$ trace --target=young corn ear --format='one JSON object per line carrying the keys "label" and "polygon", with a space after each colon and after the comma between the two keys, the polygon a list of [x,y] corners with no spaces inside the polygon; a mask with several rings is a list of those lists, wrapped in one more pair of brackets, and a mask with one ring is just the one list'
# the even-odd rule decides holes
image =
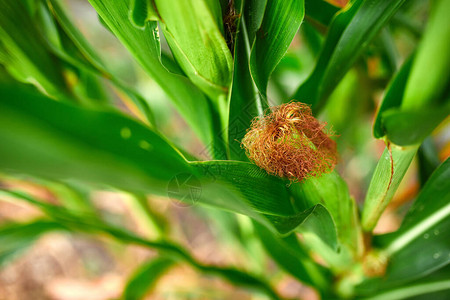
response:
{"label": "young corn ear", "polygon": [[254,119],[249,130],[243,139],[242,144],[250,160],[270,174],[290,179],[292,181],[300,181],[309,177],[315,177],[333,170],[337,162],[337,153],[336,144],[325,130],[326,123],[320,122],[313,116],[309,106],[299,102],[292,102],[274,107],[271,113]]}

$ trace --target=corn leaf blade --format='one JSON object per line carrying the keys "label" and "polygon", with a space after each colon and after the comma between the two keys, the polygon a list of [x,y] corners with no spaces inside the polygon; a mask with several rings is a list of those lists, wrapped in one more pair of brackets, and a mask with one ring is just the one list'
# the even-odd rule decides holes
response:
{"label": "corn leaf blade", "polygon": [[450,193],[450,159],[446,159],[438,168],[429,179],[405,217],[400,228],[396,232],[375,237],[375,243],[388,258],[389,262],[385,277],[381,279],[370,280],[360,288],[369,290],[374,288],[383,289],[401,285],[429,274],[449,264],[450,260]]}
{"label": "corn leaf blade", "polygon": [[255,41],[252,47],[250,62],[250,69],[252,77],[261,94],[265,97],[269,78],[271,74],[286,52],[296,33],[300,27],[304,17],[304,0],[289,1],[275,0],[268,0],[261,26],[257,32]]}
{"label": "corn leaf blade", "polygon": [[172,0],[154,0],[155,4],[161,19],[162,26],[164,34],[175,57],[184,71],[192,81],[197,86],[219,105],[218,101],[226,95],[231,79],[232,57],[223,35],[223,27],[221,19],[221,11],[217,1],[193,0],[180,1]]}
{"label": "corn leaf blade", "polygon": [[160,256],[141,265],[134,273],[128,281],[125,287],[122,298],[125,300],[135,300],[144,299],[145,296],[154,286],[159,278],[162,277],[167,270],[174,265],[174,260],[168,257]]}
{"label": "corn leaf blade", "polygon": [[[247,215],[256,219],[272,229],[281,233],[287,233],[295,229],[310,214],[295,209],[291,204],[285,181],[274,177],[250,163],[228,161],[188,162],[163,138],[143,125],[115,112],[107,112],[85,109],[51,100],[37,93],[17,87],[0,87],[1,100],[0,105],[0,135],[3,142],[0,148],[0,168],[7,172],[17,172],[62,180],[72,178],[88,183],[107,185],[139,193],[151,193],[159,195],[168,195],[168,184],[181,174],[188,174],[198,178],[201,182],[201,196],[194,198],[204,203]],[[187,194],[175,193],[174,197],[185,198]],[[194,192],[187,184],[189,193]]]}
{"label": "corn leaf blade", "polygon": [[405,0],[396,0],[380,1],[374,0],[364,1],[360,0],[351,2],[347,8],[336,15],[330,25],[327,37],[320,56],[312,73],[308,79],[298,88],[293,97],[296,100],[312,105],[314,111],[318,111],[324,105],[324,101],[351,67],[362,52],[377,33],[388,21]]}
{"label": "corn leaf blade", "polygon": [[265,5],[262,1],[242,1],[236,3],[240,17],[238,21],[238,28],[236,33],[234,55],[234,62],[233,79],[231,87],[229,105],[228,136],[228,141],[230,158],[235,160],[248,161],[244,151],[241,146],[241,142],[251,124],[252,119],[258,115],[262,115],[269,105],[261,96],[254,82],[250,72],[250,60],[251,46],[253,43],[257,29],[260,27],[264,13]]}
{"label": "corn leaf blade", "polygon": [[214,138],[212,117],[207,99],[186,77],[171,73],[161,64],[161,52],[159,38],[159,34],[156,22],[147,22],[144,30],[137,29],[129,22],[118,22],[118,20],[127,20],[130,7],[128,1],[96,0],[90,0],[91,4],[111,30],[149,74],[161,87],[173,102],[175,106],[183,117],[205,144],[211,144]]}

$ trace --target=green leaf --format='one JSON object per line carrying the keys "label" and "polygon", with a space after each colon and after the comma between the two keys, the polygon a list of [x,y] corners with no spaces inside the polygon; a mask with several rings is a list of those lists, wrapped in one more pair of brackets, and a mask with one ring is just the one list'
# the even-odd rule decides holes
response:
{"label": "green leaf", "polygon": [[405,217],[399,229],[395,232],[375,237],[374,244],[381,249],[381,253],[387,257],[389,262],[385,276],[381,278],[369,279],[358,287],[361,292],[370,293],[377,289],[384,289],[403,285],[407,282],[418,279],[435,271],[449,264],[450,260],[450,193],[450,159],[446,159],[432,175],[420,193]]}
{"label": "green leaf", "polygon": [[9,223],[3,224],[0,228],[0,266],[4,266],[9,260],[32,245],[39,236],[53,230],[63,229],[62,226],[55,222],[47,220],[36,220],[29,223],[21,224],[23,223]]}
{"label": "green leaf", "polygon": [[[375,296],[364,298],[362,299],[367,300],[381,300],[388,299],[392,300],[411,299],[411,300],[415,299],[413,296],[426,295],[426,299],[445,299],[448,295],[448,290],[450,290],[450,280],[446,279],[433,281],[425,282],[418,282],[414,284],[406,285],[399,288],[394,289],[386,291],[379,293]],[[437,291],[444,291],[443,298],[437,298],[429,294]]]}
{"label": "green leaf", "polygon": [[[382,238],[380,236],[386,252],[391,255],[399,252],[406,248],[422,249],[419,247],[411,247],[410,243],[416,240],[426,244],[429,237],[435,236],[436,241],[443,241],[448,247],[444,250],[448,254],[443,253],[441,257],[434,258],[429,261],[437,262],[439,258],[443,261],[450,262],[450,238],[446,238],[450,233],[447,227],[442,224],[444,231],[440,232],[439,230],[431,232],[430,231],[434,226],[442,222],[450,223],[450,196],[449,192],[450,188],[450,159],[442,163],[429,179],[406,216],[399,230]],[[433,254],[431,251],[426,254],[431,258]],[[430,240],[428,242],[428,251],[432,244]]]}
{"label": "green leaf", "polygon": [[153,6],[154,4],[152,0],[131,0],[131,6],[129,14],[130,21],[134,24],[133,25],[140,29],[144,29],[147,21],[155,21],[159,20],[158,14]]}
{"label": "green leaf", "polygon": [[402,66],[401,68],[388,86],[387,91],[378,110],[376,118],[373,127],[373,133],[374,137],[380,139],[386,135],[386,130],[383,126],[383,121],[382,114],[390,109],[400,107],[403,99],[404,91],[410,72],[413,59],[413,55],[408,58],[408,59]]}
{"label": "green leaf", "polygon": [[429,178],[441,163],[439,156],[438,150],[433,139],[430,137],[424,140],[420,147],[417,155],[418,161],[419,177],[421,186],[423,187]]}
{"label": "green leaf", "polygon": [[343,10],[335,16],[329,27],[327,38],[315,68],[310,76],[298,89],[292,98],[305,103],[311,104],[314,111],[320,110],[324,104],[325,100],[355,62],[363,51],[378,32],[383,27],[405,0],[388,0],[384,1],[372,0],[357,0],[352,2]]}
{"label": "green leaf", "polygon": [[67,96],[69,93],[62,72],[62,68],[60,62],[48,51],[46,43],[30,17],[29,13],[21,1],[0,1],[0,63],[4,64],[8,71],[18,80],[31,83],[36,84],[42,88],[51,95],[56,96]]}
{"label": "green leaf", "polygon": [[221,16],[221,10],[217,1],[195,0],[175,1],[177,0],[155,0],[156,7],[161,19],[163,31],[169,45],[175,57],[184,71],[191,80],[195,84],[212,99],[213,99],[220,110],[225,104],[225,96],[231,81],[232,57],[223,35]]}
{"label": "green leaf", "polygon": [[450,72],[448,71],[450,67],[450,43],[447,42],[450,40],[450,21],[447,14],[450,9],[450,2],[446,0],[433,1],[427,26],[413,62],[411,73],[406,86],[404,98],[402,104],[402,108],[406,110],[420,110],[428,104],[443,100],[442,95],[444,91],[448,88],[450,81]]}
{"label": "green leaf", "polygon": [[[265,13],[266,8],[268,0],[240,0],[240,3],[244,5],[242,13],[244,17],[247,21],[245,21],[248,38],[249,43],[251,48],[253,44],[257,33],[257,32],[261,27]],[[236,7],[239,7],[238,2],[236,2]]]}
{"label": "green leaf", "polygon": [[447,71],[450,63],[447,56],[442,54],[448,50],[445,36],[450,34],[449,26],[445,25],[448,21],[443,10],[447,4],[442,1],[436,1],[432,11],[426,33],[416,53],[410,57],[393,80],[378,112],[374,127],[374,135],[378,138],[386,136],[389,141],[402,146],[420,144],[450,112],[450,106],[448,102],[448,96],[444,93],[450,79]]}
{"label": "green leaf", "polygon": [[65,46],[58,49],[55,45],[52,50],[59,58],[76,68],[82,74],[80,79],[83,80],[84,77],[94,77],[91,72],[110,80],[116,86],[122,91],[136,104],[138,108],[145,116],[151,125],[154,125],[154,117],[146,100],[131,88],[119,80],[117,76],[111,72],[106,64],[102,60],[100,56],[92,47],[77,28],[73,24],[64,10],[60,0],[47,0],[48,7],[61,28],[59,31],[59,38],[65,41]]}
{"label": "green leaf", "polygon": [[448,291],[450,288],[450,282],[448,281],[450,272],[450,266],[448,265],[436,271],[435,271],[428,275],[408,282],[397,282],[393,285],[386,280],[375,279],[369,279],[356,287],[356,292],[358,296],[358,299],[402,299],[419,300],[438,299],[442,300],[447,299]]}
{"label": "green leaf", "polygon": [[378,163],[371,180],[364,204],[361,223],[364,231],[371,231],[376,225],[381,215],[394,195],[410,164],[419,146],[400,147],[390,144],[384,151]]}
{"label": "green leaf", "polygon": [[[210,161],[206,162],[192,162],[191,165],[196,167],[202,178],[202,198],[210,193],[216,197],[207,197],[209,203],[221,207],[227,207],[233,211],[245,214],[267,226],[275,232],[287,234],[302,224],[308,224],[310,231],[326,232],[327,234],[323,236],[324,240],[332,245],[336,245],[336,231],[329,212],[321,205],[313,207],[309,206],[299,210],[292,205],[290,195],[286,188],[286,182],[277,177],[271,176],[254,164],[234,161]],[[216,184],[220,184],[222,189],[226,187],[228,193],[212,190],[220,188]],[[324,227],[314,226],[317,222],[322,223]],[[238,199],[236,195],[242,195],[243,201]]]}
{"label": "green leaf", "polygon": [[[348,188],[344,180],[335,172],[331,172],[320,177],[308,179],[294,185],[290,188],[298,202],[296,206],[306,207],[320,203],[327,208],[332,217],[332,222],[334,222],[337,232],[337,236],[340,244],[343,244],[353,252],[354,257],[358,257],[362,248],[362,238],[359,226],[356,204],[349,194]],[[319,237],[332,247],[331,249],[337,250],[338,245],[338,241],[331,243],[327,243],[325,237],[330,236],[330,232],[323,232]],[[318,223],[319,226],[317,230],[327,231],[331,230],[334,226]]]}
{"label": "green leaf", "polygon": [[102,60],[98,53],[96,52],[69,18],[63,7],[60,0],[47,0],[48,5],[49,9],[52,13],[58,23],[64,31],[67,36],[73,43],[76,48],[80,51],[81,57],[77,55],[71,55],[77,60],[83,59],[93,66],[107,77],[111,76],[107,66]]}
{"label": "green leaf", "polygon": [[450,99],[447,100],[447,105],[440,107],[432,106],[428,106],[420,110],[413,110],[399,109],[393,108],[382,113],[383,125],[387,133],[387,138],[397,145],[402,146],[420,144],[450,113]]}
{"label": "green leaf", "polygon": [[311,22],[311,21],[315,24],[320,24],[325,27],[329,26],[329,25],[333,19],[337,12],[339,12],[339,8],[323,0],[305,0],[305,8],[306,20]]}
{"label": "green leaf", "polygon": [[263,20],[261,26],[256,35],[256,39],[252,47],[250,59],[250,69],[252,77],[261,94],[265,97],[269,78],[271,74],[286,52],[301,24],[304,16],[304,1],[298,0],[289,1],[275,0],[268,0]]}
{"label": "green leaf", "polygon": [[336,226],[334,221],[328,209],[321,205],[322,204],[317,204],[310,209],[304,212],[305,218],[297,229],[297,232],[314,234],[318,237],[332,250],[337,251],[339,246],[338,242]]}
{"label": "green leaf", "polygon": [[326,271],[312,260],[306,250],[301,247],[294,233],[284,238],[276,236],[265,228],[260,225],[255,223],[255,228],[265,249],[276,262],[285,270],[299,280],[305,283],[323,290],[327,289],[327,282],[330,280],[329,275]]}
{"label": "green leaf", "polygon": [[173,259],[163,256],[162,257],[158,257],[143,264],[136,270],[127,283],[122,296],[123,300],[134,300],[143,299],[145,296],[154,286],[159,278],[171,267],[172,267],[174,263]]}
{"label": "green leaf", "polygon": [[90,2],[107,25],[116,36],[148,73],[158,84],[165,92],[173,102],[179,112],[204,143],[208,145],[212,143],[215,138],[213,131],[213,121],[208,101],[206,97],[185,77],[171,73],[161,64],[161,51],[158,31],[156,22],[148,22],[144,30],[137,29],[129,22],[118,22],[128,18],[129,6],[127,1],[99,0],[90,0]]}
{"label": "green leaf", "polygon": [[271,176],[253,164],[233,161],[188,162],[163,138],[143,125],[118,113],[85,109],[51,100],[35,92],[26,91],[23,87],[0,87],[0,137],[3,142],[0,148],[0,169],[7,172],[18,172],[61,180],[70,178],[89,183],[107,185],[134,192],[167,195],[168,185],[182,174],[193,176],[199,180],[200,195],[192,196],[194,186],[179,184],[178,188],[188,187],[188,192],[176,192],[169,195],[189,202],[198,201],[232,211],[245,214],[282,233],[287,233],[295,229],[310,214],[293,209],[285,180]]}
{"label": "green leaf", "polygon": [[178,173],[192,171],[186,162],[164,139],[141,124],[117,113],[82,109],[54,101],[34,92],[26,91],[22,86],[0,88],[1,101],[0,106],[0,134],[2,142],[0,149],[0,169],[23,172],[39,176],[61,179],[66,178],[80,178],[88,182],[101,183],[136,191],[146,191],[150,189],[156,194],[165,194],[167,182]]}
{"label": "green leaf", "polygon": [[166,240],[162,241],[153,241],[144,239],[119,227],[111,226],[90,215],[71,212],[63,208],[39,201],[22,192],[8,191],[0,189],[0,195],[4,194],[18,198],[28,202],[38,207],[60,224],[73,231],[106,234],[115,239],[130,244],[134,244],[155,249],[180,259],[187,263],[196,269],[207,274],[219,276],[234,284],[260,290],[269,296],[274,299],[279,299],[278,295],[265,281],[258,277],[235,268],[229,267],[222,267],[207,265],[199,262],[193,257],[182,247]]}
{"label": "green leaf", "polygon": [[252,119],[259,115],[263,115],[264,111],[268,108],[268,102],[261,97],[250,73],[249,61],[250,61],[251,46],[254,40],[256,32],[262,22],[265,6],[262,1],[241,1],[235,4],[239,7],[238,13],[241,16],[238,21],[238,29],[236,33],[234,55],[234,63],[233,80],[231,88],[229,107],[228,136],[228,141],[230,157],[232,159],[248,161],[245,152],[241,146],[241,141],[250,126]]}

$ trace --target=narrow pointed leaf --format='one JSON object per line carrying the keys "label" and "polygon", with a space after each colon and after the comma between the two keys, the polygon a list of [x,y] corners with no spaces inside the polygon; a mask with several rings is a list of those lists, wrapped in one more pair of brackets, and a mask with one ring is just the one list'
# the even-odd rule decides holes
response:
{"label": "narrow pointed leaf", "polygon": [[79,72],[86,74],[85,76],[93,76],[90,72],[97,74],[109,80],[129,97],[143,114],[148,122],[154,126],[154,117],[149,105],[145,99],[135,91],[122,82],[116,75],[111,72],[108,67],[103,61],[98,53],[93,48],[69,18],[59,0],[47,0],[48,6],[56,20],[61,28],[59,34],[61,39],[66,39],[66,44],[71,44],[70,50],[63,46],[62,49],[54,48],[51,50],[61,59],[74,67],[79,69]]}
{"label": "narrow pointed leaf", "polygon": [[231,267],[222,267],[204,264],[198,261],[183,247],[175,243],[166,240],[164,241],[159,240],[155,241],[142,238],[128,231],[118,227],[109,225],[100,221],[90,215],[71,212],[64,208],[42,202],[22,192],[14,191],[9,191],[0,189],[0,195],[12,196],[25,201],[36,206],[60,224],[65,228],[75,232],[86,232],[92,234],[106,234],[115,239],[128,244],[134,244],[154,249],[177,258],[190,265],[197,270],[208,275],[218,276],[236,285],[259,290],[265,293],[273,299],[280,299],[277,294],[266,281],[258,277],[235,268]]}
{"label": "narrow pointed leaf", "polygon": [[324,104],[325,100],[352,66],[369,43],[379,31],[389,20],[405,0],[388,0],[384,1],[370,0],[358,0],[349,3],[346,9],[337,14],[330,25],[325,43],[317,63],[314,70],[310,76],[298,89],[294,95],[293,98],[299,101],[313,105],[313,110],[318,111]]}
{"label": "narrow pointed leaf", "polygon": [[[250,73],[250,54],[256,31],[259,27],[264,13],[265,5],[262,5],[260,1],[241,1],[239,13],[238,28],[236,35],[234,54],[234,68],[229,107],[228,136],[230,158],[244,161],[248,161],[245,152],[241,146],[241,141],[250,126],[252,119],[257,116],[263,114],[268,107],[268,103],[261,96],[256,86]],[[258,14],[260,17],[253,16]]]}
{"label": "narrow pointed leaf", "polygon": [[286,52],[301,24],[304,16],[304,0],[285,1],[279,0],[268,0],[263,20],[261,26],[256,35],[256,39],[253,45],[250,60],[250,68],[252,76],[261,94],[266,97],[267,84],[271,74]]}

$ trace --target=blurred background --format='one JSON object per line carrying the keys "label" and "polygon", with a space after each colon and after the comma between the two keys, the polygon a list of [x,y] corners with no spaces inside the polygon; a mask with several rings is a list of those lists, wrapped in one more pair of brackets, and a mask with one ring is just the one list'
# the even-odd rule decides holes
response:
{"label": "blurred background", "polygon": [[[227,266],[235,266],[268,276],[282,295],[294,299],[318,299],[314,291],[300,284],[278,268],[267,256],[258,241],[253,235],[250,221],[245,216],[238,216],[237,221],[228,213],[196,205],[182,206],[167,199],[149,196],[142,199],[149,203],[154,223],[143,216],[131,195],[118,191],[89,191],[73,182],[69,190],[64,184],[44,182],[29,177],[13,178],[0,174],[0,185],[9,188],[18,187],[41,199],[53,204],[61,203],[63,197],[76,203],[81,196],[91,200],[97,212],[111,223],[153,239],[162,232],[182,244],[202,262]],[[351,194],[360,205],[363,200],[374,168],[385,147],[385,143],[372,137],[372,125],[376,111],[389,80],[406,58],[414,50],[426,24],[430,2],[425,0],[413,0],[406,2],[345,77],[331,96],[328,104],[319,118],[327,122],[338,143],[340,159],[337,169],[349,185]],[[44,235],[25,251],[1,260],[0,279],[0,300],[76,299],[95,300],[119,298],[128,279],[142,263],[155,256],[155,252],[136,246],[124,245],[107,237],[56,232]],[[179,116],[156,83],[149,78],[114,36],[100,23],[96,12],[86,0],[70,0],[65,2],[68,11],[77,26],[111,68],[128,84],[136,87],[141,94],[150,101],[158,126],[164,135],[198,159],[207,159],[206,145],[202,145]],[[322,28],[306,19],[285,56],[271,77],[268,94],[271,106],[285,102],[312,70],[325,33]],[[188,266],[177,264],[160,279],[146,299],[266,299],[242,289],[238,289],[215,277],[203,276]],[[375,230],[380,234],[398,229],[403,214],[425,179],[420,176],[423,160],[436,165],[450,155],[450,122],[448,118],[424,143],[395,196]],[[10,221],[23,222],[44,216],[36,207],[0,195],[0,225]],[[125,113],[136,116],[121,94],[104,80],[102,84],[106,96],[113,99]],[[330,1],[337,6],[345,6],[346,0]],[[163,50],[170,52],[161,34]]]}

